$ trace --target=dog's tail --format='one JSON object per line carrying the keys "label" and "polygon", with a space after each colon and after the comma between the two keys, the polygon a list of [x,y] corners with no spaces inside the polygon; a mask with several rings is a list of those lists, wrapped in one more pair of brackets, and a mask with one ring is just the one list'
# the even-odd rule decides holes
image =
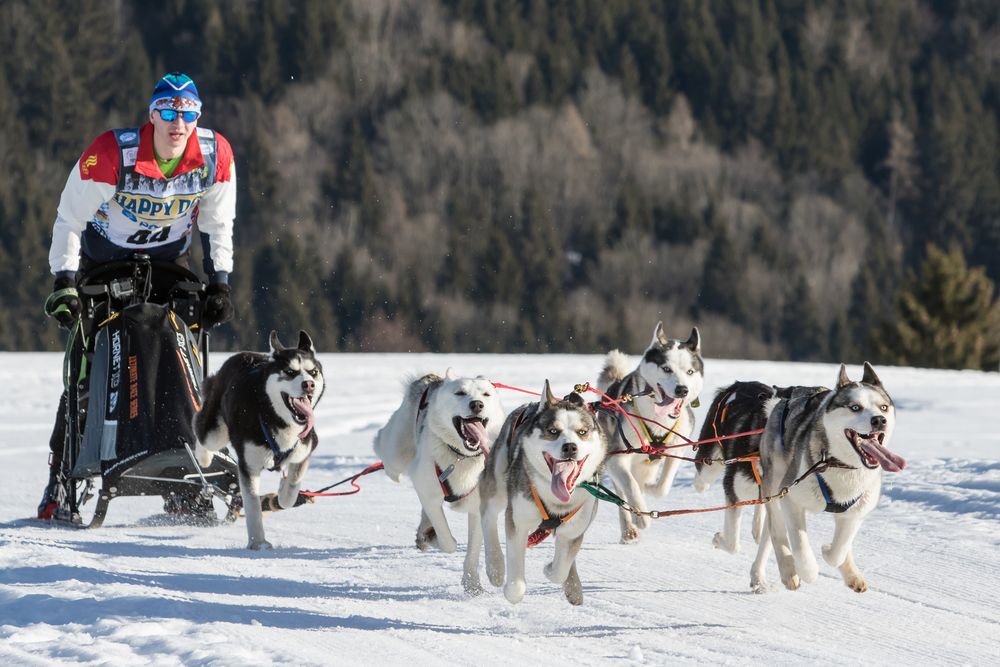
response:
{"label": "dog's tail", "polygon": [[421,377],[407,380],[404,396],[401,405],[392,415],[386,424],[375,436],[373,444],[375,453],[382,461],[386,475],[398,482],[416,455],[416,425],[419,411],[425,407],[430,390],[443,382],[443,378],[434,374],[428,374]]}
{"label": "dog's tail", "polygon": [[621,380],[630,372],[628,356],[616,349],[611,351],[606,355],[604,366],[599,375],[597,383],[600,391],[604,392],[613,384]]}

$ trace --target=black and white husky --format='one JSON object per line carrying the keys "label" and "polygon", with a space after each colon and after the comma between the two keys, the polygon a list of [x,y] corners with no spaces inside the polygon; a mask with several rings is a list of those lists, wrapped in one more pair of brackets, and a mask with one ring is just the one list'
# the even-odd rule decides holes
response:
{"label": "black and white husky", "polygon": [[[686,341],[667,339],[661,322],[657,322],[650,344],[637,367],[630,371],[627,357],[618,350],[610,351],[598,379],[598,388],[615,399],[627,394],[634,397],[631,403],[624,403],[623,408],[640,417],[629,420],[618,414],[602,411],[601,422],[608,435],[612,452],[641,447],[642,443],[632,424],[638,429],[645,441],[654,446],[665,446],[683,442],[681,436],[688,437],[694,432],[695,417],[692,409],[704,385],[703,366],[698,329],[694,328]],[[657,496],[663,496],[669,491],[681,460],[674,458],[652,458],[638,454],[624,454],[609,457],[606,468],[619,494],[633,507],[642,511],[647,510],[644,494],[648,490]],[[638,540],[640,530],[648,527],[649,519],[645,515],[634,519],[631,513],[620,510],[621,542],[630,543]]]}
{"label": "black and white husky", "polygon": [[[759,497],[759,463],[753,457],[759,454],[762,428],[766,425],[772,399],[808,396],[823,390],[823,387],[802,387],[780,388],[757,382],[738,381],[718,391],[707,413],[698,439],[704,443],[698,446],[694,487],[699,492],[704,492],[723,473],[723,488],[727,504],[731,505]],[[739,537],[743,507],[726,508],[723,530],[715,534],[713,540],[714,546],[730,553],[740,552]],[[752,538],[759,543],[766,511],[762,505],[755,505]],[[717,437],[738,436],[720,441],[714,441]],[[720,461],[743,459],[724,465]]]}
{"label": "black and white husky", "polygon": [[505,414],[497,392],[491,382],[482,377],[457,377],[449,368],[444,378],[431,373],[408,383],[402,403],[374,438],[374,450],[383,463],[386,474],[396,482],[404,473],[411,478],[422,507],[421,518],[416,537],[417,548],[424,550],[433,545],[450,554],[458,548],[443,509],[445,504],[455,511],[468,514],[468,541],[463,573],[463,584],[467,592],[474,594],[482,591],[479,580],[478,567],[481,543],[479,482],[486,456],[501,427]]}
{"label": "black and white husky", "polygon": [[[567,600],[576,606],[583,603],[583,593],[575,562],[585,533],[597,513],[597,499],[577,484],[591,479],[597,474],[607,454],[607,441],[599,425],[581,396],[573,392],[561,400],[554,397],[546,380],[541,401],[517,407],[506,419],[495,446],[488,457],[480,486],[487,575],[492,585],[504,587],[505,597],[512,603],[520,603],[525,592],[525,553],[527,547],[555,533],[554,559],[544,567],[544,573],[549,580],[562,586]],[[501,513],[505,513],[506,539],[506,584],[504,559],[499,540],[497,520]]]}
{"label": "black and white husky", "polygon": [[[773,544],[782,582],[790,591],[799,588],[801,582],[811,583],[818,577],[817,563],[806,534],[806,513],[829,512],[834,514],[835,525],[832,543],[822,546],[822,554],[827,564],[838,568],[846,585],[858,593],[867,590],[867,583],[854,563],[852,549],[853,540],[863,520],[876,506],[880,497],[882,472],[898,472],[905,468],[905,460],[888,449],[896,418],[893,402],[872,367],[866,361],[861,382],[852,382],[842,364],[835,390],[794,392],[787,398],[774,397],[770,400],[768,421],[760,443],[762,489],[765,496],[777,494],[784,487],[791,487],[786,496],[767,505],[767,519],[751,571],[751,587],[757,591],[766,590],[765,565]],[[793,486],[789,486],[821,460],[830,463],[829,469],[809,475]]]}
{"label": "black and white husky", "polygon": [[260,473],[266,469],[277,470],[287,465],[286,475],[281,478],[277,500],[282,509],[296,505],[301,481],[308,467],[310,455],[318,444],[313,412],[325,389],[322,367],[316,357],[312,341],[304,331],[300,332],[298,347],[284,348],[273,330],[270,335],[270,354],[240,352],[229,358],[205,384],[203,409],[194,417],[194,429],[198,440],[195,453],[200,465],[208,466],[215,452],[231,444],[238,458],[239,479],[249,539],[248,549],[272,548],[264,533],[259,489]]}

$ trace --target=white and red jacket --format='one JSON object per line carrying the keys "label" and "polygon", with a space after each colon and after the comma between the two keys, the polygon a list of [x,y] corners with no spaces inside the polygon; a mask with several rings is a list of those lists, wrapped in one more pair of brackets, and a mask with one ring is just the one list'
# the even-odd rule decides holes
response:
{"label": "white and red jacket", "polygon": [[232,148],[223,136],[209,129],[198,128],[190,136],[181,159],[170,179],[162,174],[153,152],[153,126],[149,122],[140,128],[110,130],[99,136],[84,152],[69,177],[60,199],[49,256],[50,270],[57,276],[73,276],[79,267],[81,252],[97,264],[122,259],[140,250],[155,259],[174,260],[190,248],[193,224],[207,237],[206,269],[213,281],[226,282],[233,267],[232,233],[236,209],[236,176]]}

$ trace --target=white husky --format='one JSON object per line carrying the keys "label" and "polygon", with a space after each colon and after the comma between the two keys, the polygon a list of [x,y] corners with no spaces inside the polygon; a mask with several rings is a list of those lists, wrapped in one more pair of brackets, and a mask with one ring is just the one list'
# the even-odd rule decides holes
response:
{"label": "white husky", "polygon": [[[704,385],[699,332],[695,327],[686,341],[667,339],[661,322],[657,322],[652,340],[637,367],[629,373],[627,356],[617,350],[609,352],[598,380],[598,388],[615,399],[627,394],[635,398],[623,407],[641,418],[631,418],[644,439],[655,447],[682,443],[681,436],[689,437],[694,431],[694,413],[692,409]],[[644,493],[647,489],[657,496],[663,496],[669,491],[678,468],[679,458],[652,458],[639,454],[621,454],[608,457],[606,468],[620,495],[633,507],[641,511],[647,510]],[[601,422],[609,439],[611,452],[641,448],[641,441],[628,420],[616,413],[601,412]],[[638,541],[639,530],[649,527],[649,517],[639,516],[634,522],[632,513],[619,510],[622,543]]]}
{"label": "white husky", "polygon": [[478,571],[479,553],[482,544],[479,485],[485,458],[503,423],[505,414],[496,389],[483,377],[458,377],[449,369],[444,377],[429,374],[409,382],[402,403],[375,437],[374,450],[383,463],[386,474],[396,482],[403,473],[411,478],[422,507],[421,518],[416,537],[416,546],[423,551],[433,544],[449,554],[457,550],[457,544],[442,507],[446,502],[452,510],[468,514],[468,542],[463,574],[463,586],[471,594],[482,592]]}

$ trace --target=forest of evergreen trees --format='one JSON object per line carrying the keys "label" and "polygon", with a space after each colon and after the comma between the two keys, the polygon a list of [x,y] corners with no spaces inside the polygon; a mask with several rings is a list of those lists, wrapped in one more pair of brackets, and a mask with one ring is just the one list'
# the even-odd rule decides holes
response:
{"label": "forest of evergreen trees", "polygon": [[234,146],[240,183],[233,282],[237,317],[213,338],[216,348],[262,348],[269,331],[307,328],[322,350],[545,351],[642,350],[658,318],[677,337],[699,325],[707,356],[892,363],[997,369],[1000,310],[993,287],[1000,276],[1000,3],[988,0],[372,0],[325,2],[305,0],[2,0],[0,18],[0,350],[60,349],[64,337],[41,311],[51,284],[46,258],[56,206],[67,174],[85,147],[104,129],[141,124],[154,81],[165,71],[181,70],[194,77],[206,106],[201,125],[222,131]]}

